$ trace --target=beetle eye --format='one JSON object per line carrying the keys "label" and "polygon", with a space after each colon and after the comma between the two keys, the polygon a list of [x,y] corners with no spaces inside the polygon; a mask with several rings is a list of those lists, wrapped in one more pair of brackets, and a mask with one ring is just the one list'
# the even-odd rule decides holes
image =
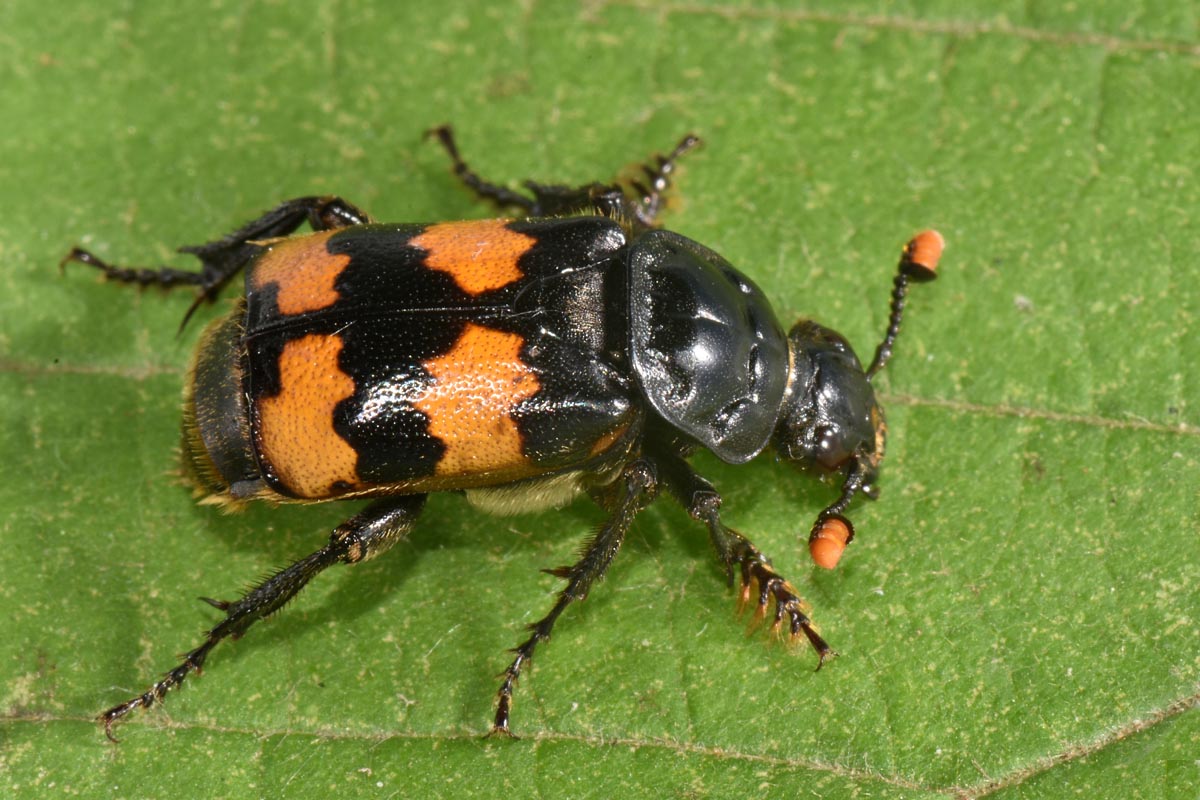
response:
{"label": "beetle eye", "polygon": [[846,449],[840,429],[833,425],[822,425],[817,427],[815,431],[816,449],[816,460],[824,467],[828,469],[836,469],[846,462],[850,455]]}

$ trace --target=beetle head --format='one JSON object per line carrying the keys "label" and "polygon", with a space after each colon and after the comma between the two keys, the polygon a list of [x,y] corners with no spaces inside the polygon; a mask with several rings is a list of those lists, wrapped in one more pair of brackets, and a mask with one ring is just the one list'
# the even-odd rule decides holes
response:
{"label": "beetle head", "polygon": [[865,370],[848,342],[837,332],[809,320],[801,320],[791,330],[788,337],[792,360],[790,387],[774,434],[773,445],[781,458],[800,467],[825,472],[858,472],[862,480],[862,491],[873,494],[874,479],[883,453],[886,427],[883,414]]}

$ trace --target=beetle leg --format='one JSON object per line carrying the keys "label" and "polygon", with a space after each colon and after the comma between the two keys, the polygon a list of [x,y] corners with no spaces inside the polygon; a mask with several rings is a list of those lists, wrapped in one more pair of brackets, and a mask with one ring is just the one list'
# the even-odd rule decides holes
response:
{"label": "beetle leg", "polygon": [[195,255],[202,263],[200,272],[173,269],[169,267],[121,267],[107,263],[86,249],[75,247],[60,261],[60,269],[70,262],[79,262],[99,269],[111,280],[144,286],[155,285],[167,288],[184,285],[198,286],[200,290],[194,303],[189,308],[181,324],[181,330],[201,303],[213,300],[223,286],[262,250],[261,241],[291,234],[307,220],[314,230],[327,230],[370,222],[369,217],[347,201],[335,196],[308,196],[286,201],[235,231],[217,240],[200,245],[180,247],[179,252]]}
{"label": "beetle leg", "polygon": [[268,577],[234,603],[201,598],[226,613],[226,618],[209,631],[204,642],[184,656],[183,662],[167,673],[146,692],[102,713],[98,719],[104,726],[106,736],[116,743],[112,728],[118,720],[137,708],[147,708],[162,701],[167,692],[179,686],[189,674],[201,670],[210,651],[225,638],[239,638],[256,622],[275,613],[294,597],[311,579],[328,567],[337,563],[355,564],[381,554],[402,539],[411,530],[425,502],[426,495],[408,495],[376,501],[356,516],[334,529],[327,544],[317,551]]}
{"label": "beetle leg", "polygon": [[462,158],[451,125],[442,125],[428,131],[426,135],[437,139],[451,159],[453,172],[476,195],[502,208],[514,207],[527,217],[539,217],[558,216],[573,212],[580,213],[592,208],[607,216],[614,216],[625,202],[621,188],[594,183],[579,187],[554,184],[542,184],[528,179],[521,184],[532,194],[531,198],[480,177]]}
{"label": "beetle leg", "polygon": [[687,134],[667,156],[655,155],[652,161],[641,166],[642,178],[628,181],[627,185],[591,183],[580,186],[545,184],[530,180],[524,181],[522,185],[533,195],[532,199],[505,187],[482,179],[462,158],[457,146],[451,126],[442,125],[427,132],[427,136],[436,138],[451,158],[455,175],[477,195],[502,207],[515,207],[528,217],[543,217],[590,212],[649,228],[654,227],[662,204],[662,196],[669,187],[676,160],[700,143],[699,137]]}
{"label": "beetle leg", "polygon": [[451,125],[442,125],[426,132],[426,136],[436,138],[451,158],[454,174],[479,197],[492,202],[501,207],[514,206],[521,209],[528,216],[544,216],[536,212],[536,206],[534,200],[497,184],[485,180],[476,174],[460,156]]}
{"label": "beetle leg", "polygon": [[482,178],[462,159],[451,125],[443,125],[428,131],[426,135],[437,139],[451,159],[454,174],[477,196],[502,208],[514,207],[527,217],[543,217],[563,215],[572,212],[579,213],[593,208],[608,216],[618,209],[624,201],[623,194],[619,187],[602,185],[597,183],[576,187],[554,184],[543,184],[528,180],[522,184],[532,194],[532,198]]}
{"label": "beetle leg", "polygon": [[836,653],[813,628],[797,590],[775,570],[770,561],[749,539],[721,522],[719,512],[721,497],[709,481],[695,473],[683,458],[676,456],[658,458],[664,486],[684,507],[692,517],[705,524],[718,557],[726,571],[728,581],[732,586],[735,566],[740,568],[743,601],[750,600],[752,585],[756,584],[758,589],[757,606],[758,614],[765,614],[768,601],[774,598],[775,605],[772,629],[778,629],[786,615],[789,637],[794,638],[803,633],[819,656],[818,669]]}
{"label": "beetle leg", "polygon": [[523,667],[530,660],[538,644],[549,638],[556,620],[571,603],[585,599],[592,584],[601,579],[617,553],[634,517],[653,497],[657,489],[656,471],[651,463],[639,460],[626,466],[618,482],[619,486],[609,519],[586,544],[579,561],[571,566],[546,571],[568,581],[551,610],[545,617],[530,626],[531,636],[514,650],[515,658],[504,674],[504,679],[500,689],[494,723],[489,735],[502,734],[512,736],[509,724],[513,693]]}

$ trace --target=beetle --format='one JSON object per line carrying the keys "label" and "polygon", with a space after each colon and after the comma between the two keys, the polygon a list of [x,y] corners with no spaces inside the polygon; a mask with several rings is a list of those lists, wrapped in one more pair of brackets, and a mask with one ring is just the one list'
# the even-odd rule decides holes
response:
{"label": "beetle", "polygon": [[[488,512],[507,513],[559,506],[583,492],[609,514],[574,564],[546,571],[567,582],[548,614],[532,625],[503,676],[490,733],[509,734],[514,688],[524,668],[568,605],[584,598],[613,561],[636,514],[663,489],[705,527],[731,585],[738,574],[744,601],[754,597],[760,616],[774,600],[773,627],[812,644],[820,666],[835,653],[813,627],[797,591],[748,538],[722,523],[720,494],[686,460],[701,448],[734,465],[770,450],[789,464],[841,478],[839,497],[819,513],[809,535],[811,555],[819,566],[834,567],[855,530],[843,513],[857,493],[875,497],[887,426],[870,380],[890,360],[910,283],[933,280],[943,241],[933,230],[919,234],[902,251],[885,336],[865,370],[845,337],[808,319],[785,331],[759,286],[711,249],[656,224],[677,160],[700,141],[692,135],[642,167],[643,179],[572,186],[526,182],[527,195],[481,179],[463,160],[448,125],[429,131],[447,151],[457,177],[479,197],[520,213],[514,218],[427,224],[381,224],[339,196],[310,196],[290,199],[221,239],[179,250],[199,258],[201,270],[118,267],[77,246],[62,259],[100,269],[108,279],[131,284],[197,287],[183,323],[240,271],[246,284],[233,312],[205,328],[186,381],[182,439],[184,473],[201,502],[236,509],[253,500],[305,503],[364,497],[372,502],[333,531],[326,545],[263,580],[234,602],[203,598],[226,615],[199,644],[147,691],[103,712],[98,719],[114,742],[113,725],[135,709],[151,707],[204,665],[213,647],[280,609],[320,572],[337,563],[354,564],[378,556],[409,534],[430,492],[455,491]],[[293,235],[307,221],[313,233]]]}

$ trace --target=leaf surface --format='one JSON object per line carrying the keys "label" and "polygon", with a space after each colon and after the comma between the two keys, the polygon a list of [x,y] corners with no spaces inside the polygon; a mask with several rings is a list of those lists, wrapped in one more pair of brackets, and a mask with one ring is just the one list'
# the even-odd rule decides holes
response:
{"label": "leaf surface", "polygon": [[[1196,271],[1200,84],[1196,2],[1000,3],[555,3],[543,1],[440,4],[213,2],[203,7],[13,1],[0,10],[0,103],[7,135],[0,137],[0,445],[0,594],[6,605],[0,726],[0,785],[8,797],[605,797],[1186,798],[1200,793],[1200,546],[1200,346]],[[285,197],[336,192],[385,220],[418,221],[485,216],[421,132],[452,121],[465,155],[482,175],[504,182],[600,180],[695,131],[707,143],[684,162],[666,225],[720,251],[764,288],[785,320],[810,315],[838,328],[868,358],[886,323],[888,286],[898,249],[915,230],[936,226],[949,242],[939,282],[914,289],[896,357],[879,381],[891,429],[881,501],[854,507],[858,537],[835,572],[816,572],[799,540],[834,490],[763,459],[736,469],[700,455],[695,464],[723,490],[726,520],[752,538],[802,591],[840,657],[815,674],[812,653],[745,634],[701,528],[664,501],[642,514],[606,581],[564,616],[519,689],[513,722],[521,741],[483,740],[506,651],[549,606],[559,582],[536,569],[568,563],[601,514],[583,502],[556,513],[508,518],[481,517],[454,496],[433,497],[413,538],[378,561],[324,575],[280,616],[215,651],[204,676],[122,727],[114,749],[90,718],[146,687],[219,616],[195,597],[231,598],[262,573],[314,550],[352,509],[338,504],[221,514],[194,504],[174,477],[179,388],[202,323],[223,313],[223,301],[175,337],[190,296],[102,284],[82,266],[56,274],[55,262],[77,242],[118,263],[188,265],[173,249],[225,233]]]}

